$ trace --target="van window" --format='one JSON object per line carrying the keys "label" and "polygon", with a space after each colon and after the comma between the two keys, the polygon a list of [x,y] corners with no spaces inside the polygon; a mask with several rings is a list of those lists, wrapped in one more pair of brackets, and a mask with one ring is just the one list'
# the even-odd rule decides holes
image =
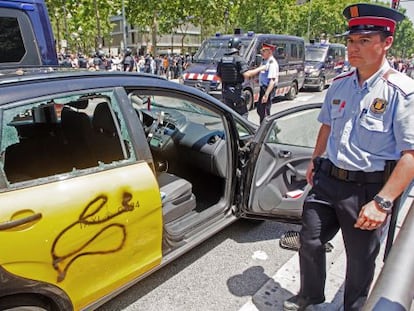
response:
{"label": "van window", "polygon": [[1,62],[9,63],[10,62],[20,62],[26,52],[25,49],[19,25],[17,18],[11,17],[4,17],[0,16],[0,37],[1,35],[0,44],[0,56]]}
{"label": "van window", "polygon": [[299,53],[298,57],[299,55],[299,60],[302,60],[303,62],[305,53],[304,49],[304,45],[302,44],[300,45],[299,46]]}
{"label": "van window", "polygon": [[290,54],[291,60],[295,61],[299,61],[303,60],[304,54],[304,50],[303,45],[300,45],[296,43],[291,43],[291,56]]}
{"label": "van window", "polygon": [[276,46],[276,48],[275,55],[274,55],[276,59],[286,59],[287,45],[286,43],[278,43]]}
{"label": "van window", "polygon": [[296,59],[298,58],[298,54],[297,45],[292,43],[291,46],[291,55],[290,55],[292,59]]}

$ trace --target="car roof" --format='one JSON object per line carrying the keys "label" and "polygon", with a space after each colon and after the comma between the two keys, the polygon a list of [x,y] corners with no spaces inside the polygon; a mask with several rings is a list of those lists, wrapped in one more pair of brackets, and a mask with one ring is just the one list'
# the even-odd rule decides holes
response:
{"label": "car roof", "polygon": [[132,75],[137,76],[155,79],[166,80],[164,77],[141,73],[135,73],[116,71],[97,71],[67,68],[62,67],[44,66],[38,66],[16,67],[12,67],[0,69],[0,85],[26,81],[55,79],[58,78],[68,78],[93,77],[104,77],[109,75],[114,76],[124,76],[124,77]]}
{"label": "car roof", "polygon": [[39,97],[68,92],[90,89],[122,87],[139,87],[169,90],[189,93],[219,105],[224,105],[217,99],[193,87],[183,85],[176,82],[170,81],[163,77],[149,74],[133,72],[109,71],[93,71],[56,67],[57,68],[45,67],[12,68],[5,70],[0,70],[0,91],[2,95],[0,98],[0,105],[35,97]]}

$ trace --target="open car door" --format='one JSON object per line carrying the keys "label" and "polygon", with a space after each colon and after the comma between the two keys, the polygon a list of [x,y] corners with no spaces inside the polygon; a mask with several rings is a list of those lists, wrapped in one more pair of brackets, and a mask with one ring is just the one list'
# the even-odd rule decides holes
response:
{"label": "open car door", "polygon": [[242,199],[238,207],[238,215],[245,218],[273,219],[281,221],[296,222],[300,221],[305,197],[310,188],[306,180],[306,170],[312,155],[320,125],[317,119],[322,103],[299,106],[267,117],[261,125],[251,143],[243,162],[241,188]]}

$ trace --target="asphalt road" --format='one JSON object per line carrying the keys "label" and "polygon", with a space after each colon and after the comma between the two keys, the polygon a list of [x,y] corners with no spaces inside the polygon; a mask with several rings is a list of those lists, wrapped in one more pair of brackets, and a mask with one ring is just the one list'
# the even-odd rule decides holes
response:
{"label": "asphalt road", "polygon": [[[254,223],[244,220],[240,220],[170,264],[140,282],[101,307],[98,311],[114,311],[118,310],[131,311],[135,310],[150,311],[197,311],[238,310],[245,305],[258,290],[296,253],[279,247],[279,240],[282,234],[289,230],[298,230],[300,226],[268,221]],[[307,102],[318,102],[322,100],[325,92],[319,93],[303,92],[293,101],[286,101],[280,100],[273,104],[271,113]],[[251,111],[248,118],[254,122],[258,122],[258,117],[256,111]]]}

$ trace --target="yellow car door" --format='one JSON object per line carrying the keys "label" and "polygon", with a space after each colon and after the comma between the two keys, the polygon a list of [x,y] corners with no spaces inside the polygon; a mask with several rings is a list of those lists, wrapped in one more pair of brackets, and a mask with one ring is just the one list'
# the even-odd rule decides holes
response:
{"label": "yellow car door", "polygon": [[[84,308],[125,285],[159,264],[161,260],[162,219],[161,198],[157,182],[153,172],[146,161],[133,159],[133,155],[125,152],[125,146],[119,161],[99,160],[85,169],[76,169],[76,163],[70,172],[17,181],[0,191],[0,266],[13,275],[49,284],[53,284],[62,289],[70,298],[75,310]],[[18,156],[6,148],[3,157],[6,177],[25,166],[23,162],[19,165],[7,164],[11,156]],[[35,159],[36,152],[29,153],[25,145],[24,161],[41,165],[42,159]],[[54,166],[55,158],[46,159],[48,170]],[[38,157],[47,157],[49,153],[45,151]],[[38,169],[32,165],[26,171]],[[68,157],[75,159],[75,152]],[[123,123],[120,119],[118,132]],[[21,140],[14,149],[19,149]],[[56,147],[49,141],[50,148]],[[124,132],[121,137],[127,138]],[[3,135],[7,135],[7,131],[3,131]]]}

